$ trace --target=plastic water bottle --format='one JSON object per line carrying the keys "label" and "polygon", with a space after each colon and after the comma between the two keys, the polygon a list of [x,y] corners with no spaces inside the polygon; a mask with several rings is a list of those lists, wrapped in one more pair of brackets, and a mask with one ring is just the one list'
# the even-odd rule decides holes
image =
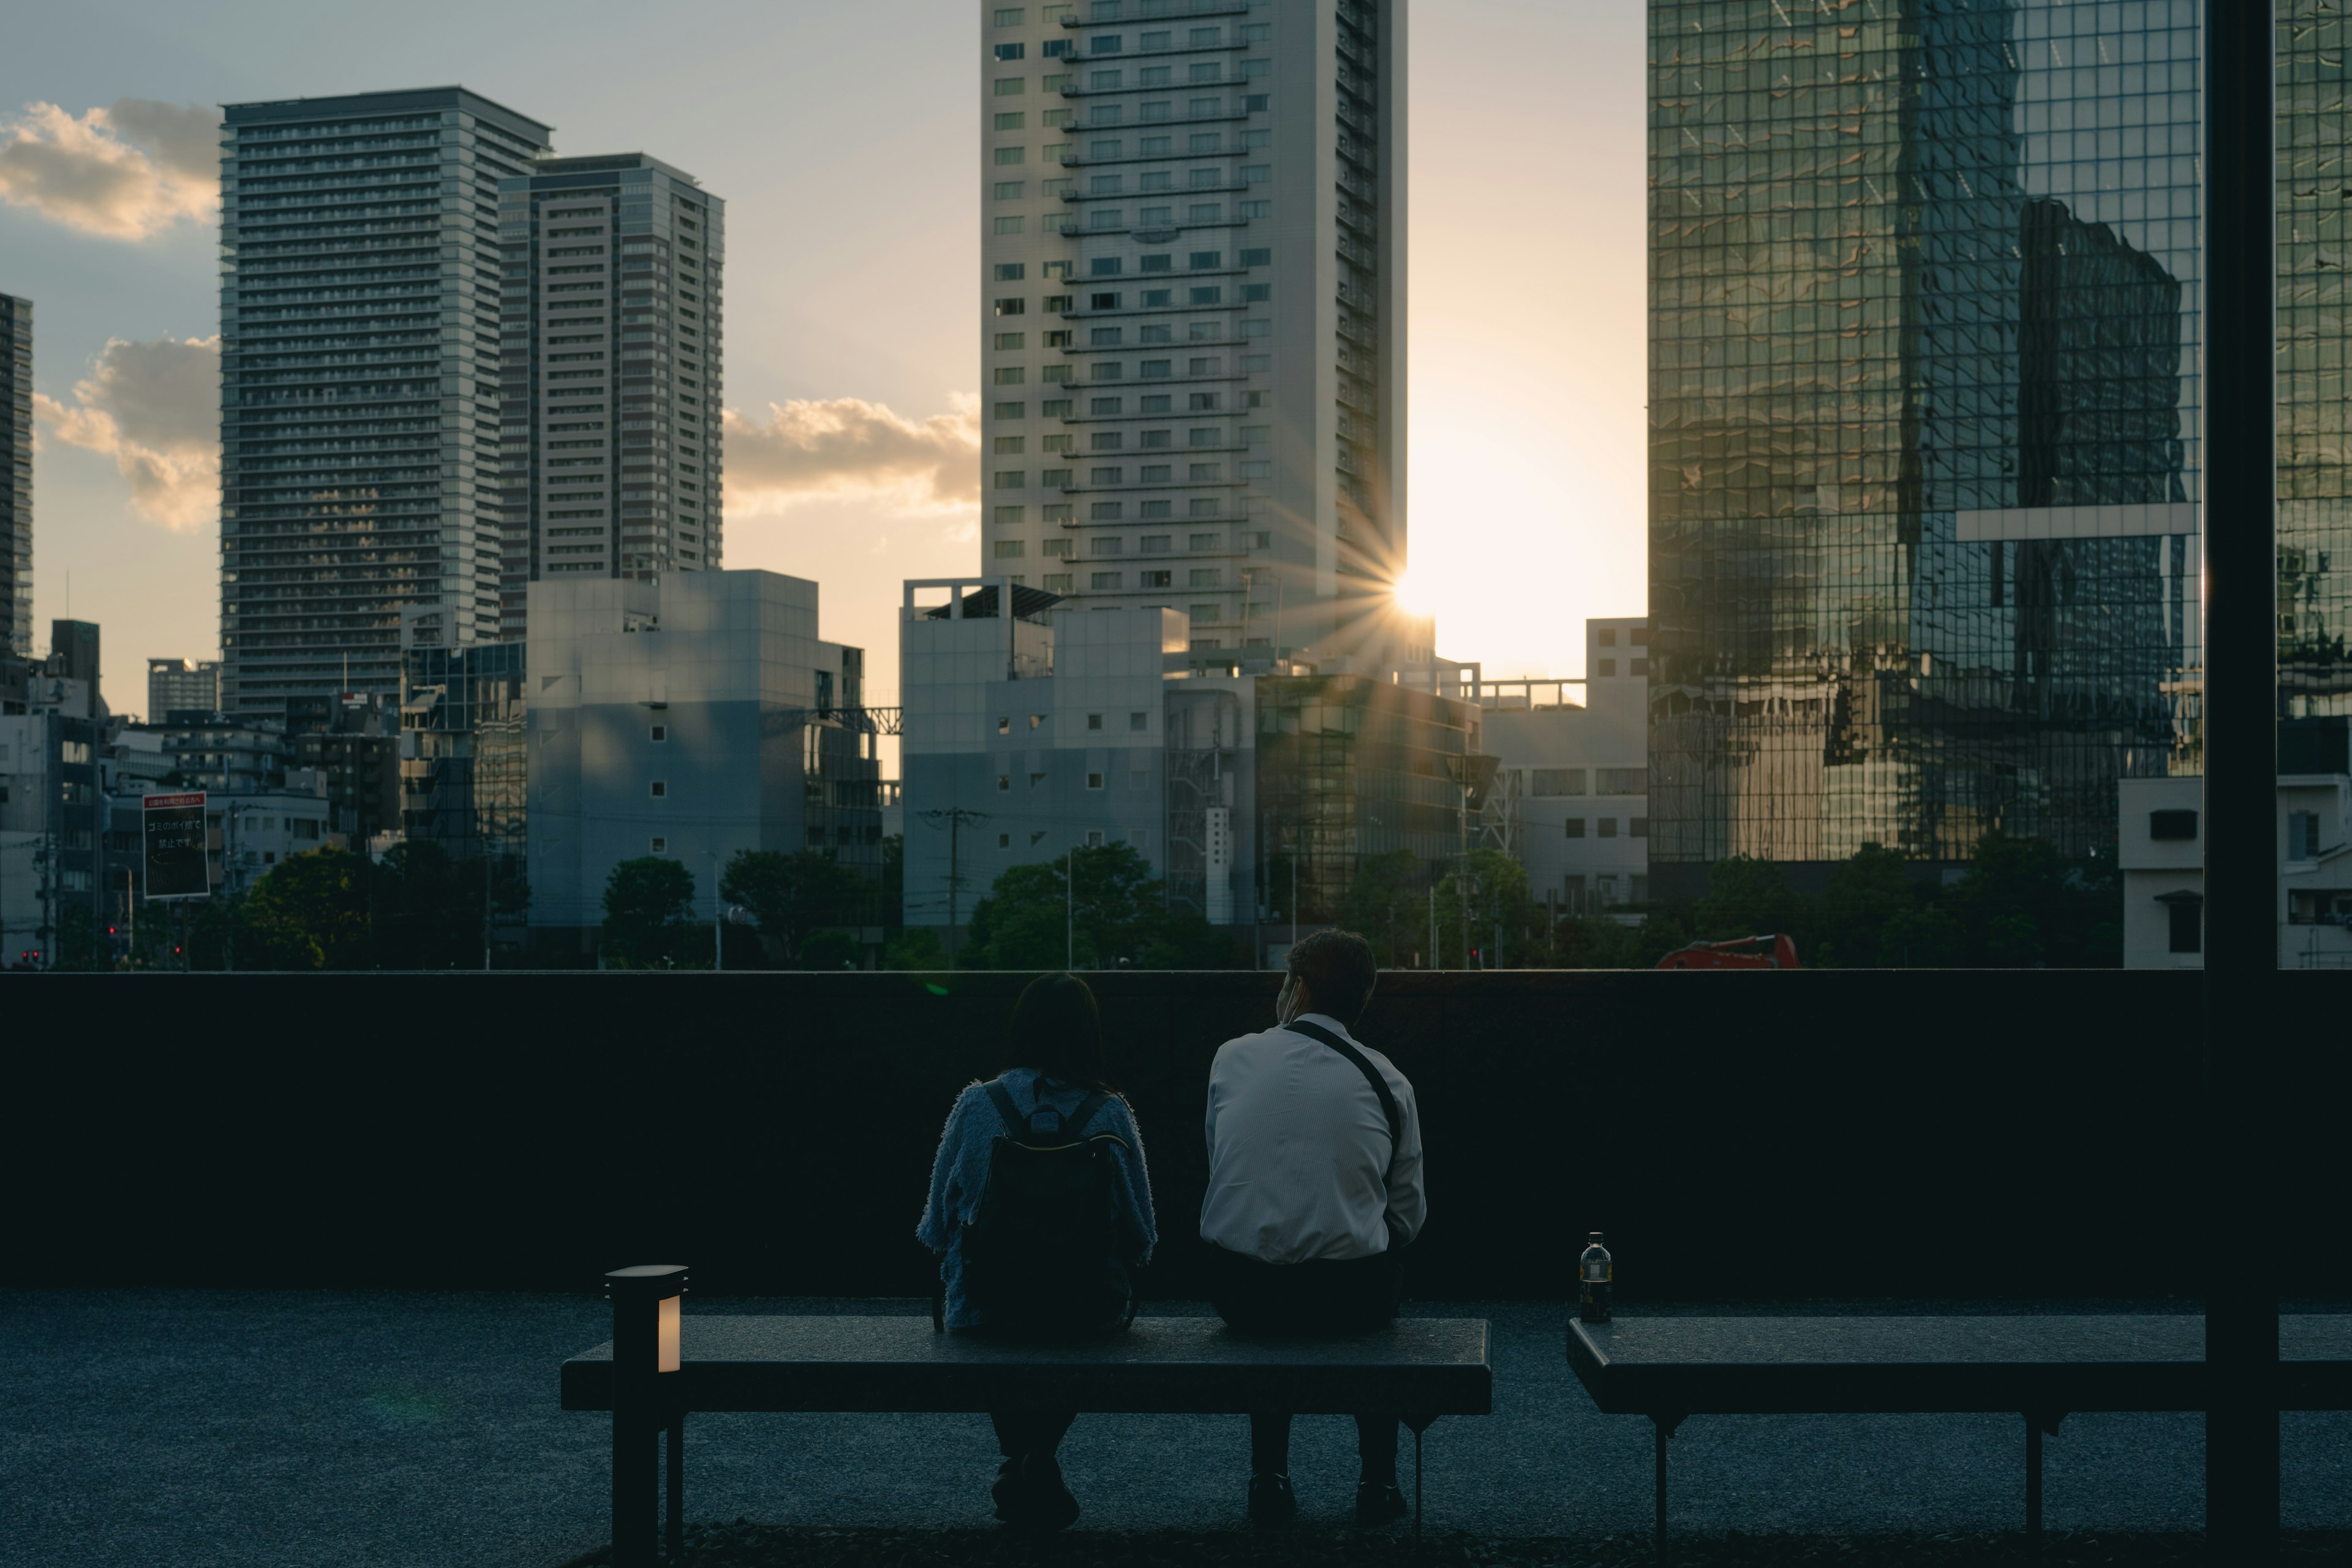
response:
{"label": "plastic water bottle", "polygon": [[1602,1232],[1590,1232],[1590,1244],[1580,1256],[1579,1269],[1580,1287],[1579,1319],[1585,1323],[1605,1323],[1612,1321],[1611,1300],[1613,1279],[1613,1264],[1611,1255],[1604,1246]]}

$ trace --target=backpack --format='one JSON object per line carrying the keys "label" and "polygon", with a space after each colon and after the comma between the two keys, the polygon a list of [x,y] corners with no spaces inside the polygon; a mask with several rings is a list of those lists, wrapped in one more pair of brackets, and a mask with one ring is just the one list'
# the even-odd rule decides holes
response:
{"label": "backpack", "polygon": [[1094,1091],[1051,1132],[1040,1133],[1031,1124],[1045,1104],[1024,1117],[1000,1079],[985,1087],[1007,1130],[993,1140],[989,1166],[974,1212],[961,1231],[966,1295],[986,1313],[990,1330],[1037,1337],[1068,1337],[1126,1327],[1138,1304],[1127,1267],[1119,1255],[1116,1228],[1116,1183],[1111,1145],[1128,1146],[1116,1133],[1084,1134],[1107,1096]]}

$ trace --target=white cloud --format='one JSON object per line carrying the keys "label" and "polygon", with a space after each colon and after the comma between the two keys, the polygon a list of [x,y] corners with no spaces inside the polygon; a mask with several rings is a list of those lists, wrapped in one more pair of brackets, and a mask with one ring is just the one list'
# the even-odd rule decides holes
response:
{"label": "white cloud", "polygon": [[76,384],[71,405],[36,393],[36,416],[64,443],[110,456],[131,486],[133,509],[143,517],[175,531],[199,528],[216,519],[219,493],[219,338],[176,340],[168,337],[145,343],[110,340],[89,377]]}
{"label": "white cloud", "polygon": [[806,500],[872,500],[904,512],[951,512],[973,507],[979,500],[979,399],[976,394],[952,394],[950,412],[913,421],[885,405],[853,397],[768,404],[764,419],[731,408],[724,413],[727,509],[735,515],[778,511]]}
{"label": "white cloud", "polygon": [[184,219],[208,219],[218,202],[218,113],[214,109],[128,98],[76,117],[54,103],[34,102],[14,119],[0,119],[0,199],[87,233],[134,242],[163,232]]}

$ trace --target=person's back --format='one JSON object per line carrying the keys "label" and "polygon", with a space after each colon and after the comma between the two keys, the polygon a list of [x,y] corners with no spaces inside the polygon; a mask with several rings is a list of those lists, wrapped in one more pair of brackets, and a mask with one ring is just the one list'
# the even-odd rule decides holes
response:
{"label": "person's back", "polygon": [[[1012,1025],[1012,1065],[990,1083],[973,1083],[961,1093],[942,1133],[918,1237],[940,1255],[942,1326],[961,1332],[1096,1333],[1120,1322],[1129,1273],[1148,1260],[1157,1237],[1141,1140],[1127,1103],[1103,1082],[1100,1025],[1091,993],[1076,976],[1053,974],[1031,983],[1016,1005]],[[1079,1508],[1062,1480],[1055,1453],[1076,1414],[1072,1410],[992,1413],[1003,1460],[993,1491],[1000,1521],[1024,1528],[1058,1529],[1076,1519]],[[1040,1220],[1065,1212],[1066,1247],[1035,1234]],[[1022,1180],[1007,1183],[1004,1173],[1018,1164]],[[1041,1172],[1041,1163],[1074,1167]],[[1039,1300],[1056,1291],[1070,1300]]]}
{"label": "person's back", "polygon": [[[1392,1320],[1400,1303],[1402,1253],[1420,1231],[1425,1213],[1418,1115],[1411,1085],[1385,1057],[1357,1041],[1350,1031],[1371,994],[1377,969],[1368,942],[1349,933],[1325,931],[1294,946],[1274,1029],[1226,1042],[1212,1065],[1206,1127],[1210,1173],[1200,1233],[1212,1245],[1213,1301],[1236,1331],[1293,1334],[1359,1332]],[[1396,1414],[1370,1411],[1358,1417],[1361,1471],[1356,1510],[1360,1523],[1402,1518],[1405,1507],[1395,1483]],[[1259,1414],[1252,1416],[1251,1515],[1260,1520],[1281,1521],[1297,1512],[1287,1468],[1288,1415]]]}

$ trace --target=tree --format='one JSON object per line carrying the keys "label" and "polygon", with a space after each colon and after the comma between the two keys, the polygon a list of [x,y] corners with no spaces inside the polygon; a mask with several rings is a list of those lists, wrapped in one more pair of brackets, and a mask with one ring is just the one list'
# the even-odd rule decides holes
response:
{"label": "tree", "polygon": [[226,963],[236,969],[352,970],[368,966],[371,931],[365,858],[349,850],[330,847],[289,857],[261,879],[231,913]]}
{"label": "tree", "polygon": [[[486,856],[454,858],[436,841],[418,838],[395,845],[373,868],[371,885],[373,961],[380,969],[434,970],[479,967],[483,960],[486,916],[518,915],[528,909],[528,888],[522,877],[511,868],[501,870]],[[485,878],[489,879],[490,910],[484,910]]]}
{"label": "tree", "polygon": [[1968,963],[1978,966],[2116,967],[2121,962],[2121,896],[2119,877],[2111,865],[2071,860],[2047,841],[1993,833],[1979,840],[1968,872],[1948,895],[1963,936]]}
{"label": "tree", "polygon": [[[1942,942],[1927,915],[1937,889],[1910,873],[1904,858],[1871,841],[1831,870],[1823,893],[1813,909],[1808,944],[1800,948],[1800,962],[1814,967],[1896,967],[1941,962],[1924,954],[1942,950]],[[1919,951],[1908,957],[1889,942],[1897,937]]]}
{"label": "tree", "polygon": [[908,972],[936,971],[950,968],[937,931],[929,927],[914,927],[902,930],[889,938],[885,946],[881,965],[884,970]]}
{"label": "tree", "polygon": [[1381,967],[1406,968],[1428,943],[1428,871],[1422,861],[1409,849],[1400,848],[1360,858],[1336,913],[1339,926],[1367,937]]}
{"label": "tree", "polygon": [[1788,887],[1780,864],[1758,857],[1736,855],[1716,862],[1709,868],[1707,890],[1694,910],[1694,923],[1702,940],[1719,941],[1758,934],[1810,935],[1806,901]]}
{"label": "tree", "polygon": [[78,901],[67,903],[59,911],[55,938],[54,968],[61,972],[91,973],[110,968],[109,950],[99,921],[87,904]]}
{"label": "tree", "polygon": [[[1463,963],[1465,951],[1476,954],[1481,967],[1498,967],[1516,957],[1524,965],[1531,942],[1531,932],[1544,922],[1542,912],[1532,903],[1525,866],[1497,849],[1475,848],[1439,882],[1436,896],[1440,946],[1433,967]],[[1503,935],[1503,952],[1494,951],[1498,931]]]}
{"label": "tree", "polygon": [[[720,883],[721,899],[751,910],[761,933],[775,944],[785,967],[838,968],[842,932],[832,931],[822,961],[804,963],[804,949],[814,935],[830,928],[858,925],[874,891],[872,885],[854,869],[842,865],[830,851],[803,850],[789,855],[774,851],[739,850],[726,868]],[[854,934],[845,938],[853,949],[857,945]]]}
{"label": "tree", "polygon": [[623,968],[668,967],[698,956],[709,963],[709,934],[689,919],[695,900],[695,877],[682,863],[666,857],[646,856],[622,861],[612,869],[604,896],[604,919],[600,951],[605,963]]}
{"label": "tree", "polygon": [[1081,968],[1115,968],[1120,960],[1143,963],[1170,930],[1164,883],[1150,877],[1148,864],[1132,846],[1122,842],[1075,849],[1062,861],[1013,867],[1002,873],[973,911],[967,942],[957,957],[960,967],[1021,970],[1058,969],[1065,963],[1066,921],[1069,962]]}
{"label": "tree", "polygon": [[1138,967],[1157,970],[1196,970],[1244,969],[1252,967],[1246,949],[1233,934],[1210,924],[1202,915],[1187,910],[1170,912],[1160,931],[1149,941],[1136,961]]}

